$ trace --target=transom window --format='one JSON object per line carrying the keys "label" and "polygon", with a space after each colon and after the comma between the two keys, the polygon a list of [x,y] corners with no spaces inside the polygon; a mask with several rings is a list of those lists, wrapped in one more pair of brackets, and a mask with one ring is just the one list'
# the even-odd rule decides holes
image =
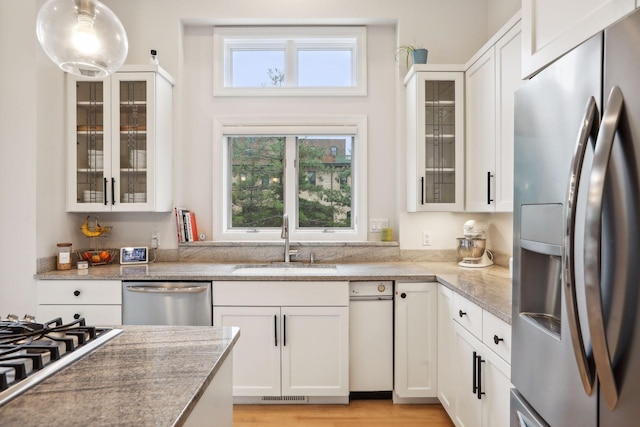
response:
{"label": "transom window", "polygon": [[214,94],[227,96],[262,95],[274,96],[283,95],[314,95],[321,96],[366,95],[366,27],[215,27],[214,32]]}
{"label": "transom window", "polygon": [[222,217],[220,238],[271,240],[279,239],[283,214],[287,213],[290,219],[292,240],[362,240],[366,233],[366,226],[359,227],[358,215],[363,212],[366,204],[363,186],[366,181],[366,119],[351,119],[350,124],[340,123],[328,126],[309,125],[305,126],[286,124],[276,126],[217,124],[216,132],[222,140],[225,156],[223,165],[225,188],[222,195]]}

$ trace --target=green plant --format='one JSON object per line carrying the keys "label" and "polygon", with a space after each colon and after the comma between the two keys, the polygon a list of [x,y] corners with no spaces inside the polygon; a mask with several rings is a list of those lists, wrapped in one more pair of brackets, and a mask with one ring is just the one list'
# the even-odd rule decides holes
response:
{"label": "green plant", "polygon": [[398,60],[398,57],[403,54],[405,55],[405,59],[407,70],[409,67],[409,59],[415,50],[421,49],[425,48],[421,45],[415,44],[413,45],[403,45],[399,46],[396,50],[396,60]]}

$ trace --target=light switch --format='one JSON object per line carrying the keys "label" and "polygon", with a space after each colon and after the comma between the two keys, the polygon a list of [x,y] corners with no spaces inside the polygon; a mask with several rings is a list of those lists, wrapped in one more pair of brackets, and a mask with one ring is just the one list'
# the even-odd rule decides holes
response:
{"label": "light switch", "polygon": [[388,228],[388,219],[371,219],[370,222],[370,232],[381,232],[382,228]]}

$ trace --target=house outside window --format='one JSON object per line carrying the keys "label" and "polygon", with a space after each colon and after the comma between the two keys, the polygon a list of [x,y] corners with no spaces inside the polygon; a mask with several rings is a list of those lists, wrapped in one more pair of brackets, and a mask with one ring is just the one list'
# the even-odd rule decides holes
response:
{"label": "house outside window", "polygon": [[[360,116],[346,119],[322,118],[278,118],[279,125],[249,124],[250,118],[242,118],[239,124],[235,118],[221,118],[216,124],[216,138],[220,138],[225,156],[222,163],[224,188],[220,195],[219,239],[242,240],[279,240],[283,214],[289,214],[292,240],[366,240],[366,223],[359,219],[365,215],[366,201],[366,119]],[[299,119],[309,124],[300,126]],[[336,155],[331,155],[334,146]]]}

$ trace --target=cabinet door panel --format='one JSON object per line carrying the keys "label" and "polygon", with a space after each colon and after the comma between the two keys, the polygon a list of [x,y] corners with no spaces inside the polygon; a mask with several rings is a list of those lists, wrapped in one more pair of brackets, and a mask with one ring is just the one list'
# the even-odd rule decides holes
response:
{"label": "cabinet door panel", "polygon": [[407,91],[407,207],[408,212],[425,211],[462,211],[464,206],[464,75],[460,72],[445,72],[427,71],[429,66],[414,66],[405,80]]}
{"label": "cabinet door panel", "polygon": [[104,197],[109,198],[109,193],[105,193],[105,183],[111,176],[110,170],[111,160],[110,142],[111,141],[110,79],[99,80],[87,78],[82,78],[67,74],[67,166],[68,170],[67,189],[67,211],[97,212],[111,210],[110,206],[104,202]]}
{"label": "cabinet door panel", "polygon": [[483,357],[485,361],[482,368],[482,373],[483,389],[486,393],[483,397],[483,426],[500,427],[509,427],[510,423],[510,413],[509,409],[510,401],[510,391],[511,387],[510,378],[510,369],[508,365],[497,356],[489,351],[483,351]]}
{"label": "cabinet door panel", "polygon": [[454,323],[452,315],[453,291],[447,288],[443,285],[438,285],[438,399],[451,417],[455,412],[454,402],[455,390],[455,375],[456,367],[455,362],[452,357],[454,353]]}
{"label": "cabinet door panel", "polygon": [[474,352],[478,353],[481,345],[480,341],[473,336],[468,331],[458,324],[454,324],[455,336],[456,392],[454,405],[456,409],[455,418],[455,424],[459,427],[480,427],[482,420],[482,400],[478,399],[473,386],[478,384],[474,378],[474,366],[476,362],[474,358]]}
{"label": "cabinet door panel", "polygon": [[466,72],[466,123],[467,129],[466,152],[466,210],[474,212],[488,212],[495,210],[495,191],[493,185],[496,172],[495,167],[496,110],[495,99],[496,94],[495,79],[495,52],[492,47],[474,63]]}
{"label": "cabinet door panel", "polygon": [[348,380],[349,376],[348,365],[348,338],[349,324],[347,307],[282,307],[282,394],[293,396],[311,395],[316,396],[343,396],[349,393]]}
{"label": "cabinet door panel", "polygon": [[281,335],[279,331],[280,325],[280,307],[224,307],[214,306],[214,326],[240,326],[241,334],[233,352],[233,396],[281,396],[280,371],[280,357]]}
{"label": "cabinet door panel", "polygon": [[636,0],[566,0],[559,2],[555,0],[522,0],[523,31],[523,42],[522,71],[523,77],[528,77],[581,43],[632,11],[636,6]]}
{"label": "cabinet door panel", "polygon": [[394,364],[395,378],[395,393],[401,397],[436,397],[437,387],[437,283],[397,283],[395,301],[395,360]]}
{"label": "cabinet door panel", "polygon": [[496,153],[495,210],[499,212],[511,212],[513,208],[514,126],[514,99],[515,91],[525,83],[521,76],[521,26],[519,22],[496,43],[495,49],[496,63],[496,113],[497,117],[496,138]]}

